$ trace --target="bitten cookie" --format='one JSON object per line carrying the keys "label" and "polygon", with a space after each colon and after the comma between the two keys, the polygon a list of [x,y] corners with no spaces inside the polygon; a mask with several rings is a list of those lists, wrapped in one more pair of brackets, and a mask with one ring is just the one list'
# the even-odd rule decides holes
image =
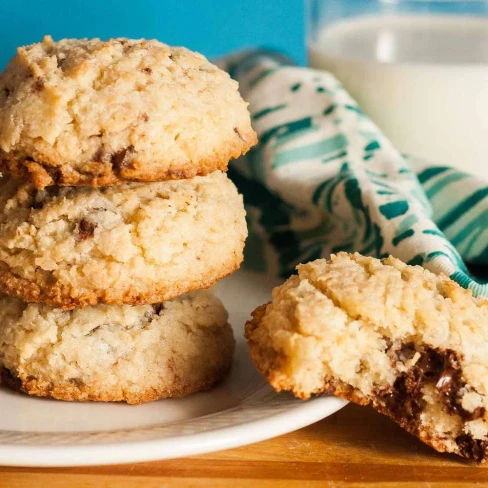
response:
{"label": "bitten cookie", "polygon": [[110,185],[128,180],[151,181],[187,178],[207,174],[218,169],[225,170],[230,159],[240,156],[256,143],[256,135],[251,127],[247,104],[239,95],[237,83],[201,55],[180,47],[171,47],[155,40],[111,39],[107,41],[67,39],[55,42],[48,35],[41,43],[19,48],[0,78],[0,170],[24,181],[31,181],[40,189],[50,185],[67,186],[87,185],[94,186]]}
{"label": "bitten cookie", "polygon": [[16,298],[0,296],[0,364],[2,382],[8,386],[36,396],[45,396],[68,401],[123,401],[134,404],[170,397],[179,397],[210,388],[226,374],[230,367],[234,348],[234,338],[222,302],[207,292],[194,292],[164,303],[138,306],[120,305],[100,305],[79,310],[65,311],[42,304],[28,304]]}
{"label": "bitten cookie", "polygon": [[436,449],[484,462],[488,456],[488,416],[486,412],[488,401],[488,301],[473,298],[470,293],[445,276],[438,276],[418,266],[409,266],[391,257],[383,261],[354,254],[340,253],[329,261],[323,259],[298,266],[298,276],[293,276],[283,285],[274,290],[272,302],[257,309],[245,328],[253,362],[276,390],[290,390],[295,396],[305,399],[313,395],[330,393],[363,405],[369,404]]}
{"label": "bitten cookie", "polygon": [[127,304],[153,303],[173,298],[189,291],[208,287],[238,268],[243,258],[243,249],[247,231],[243,202],[234,185],[223,172],[215,172],[207,176],[190,179],[148,183],[132,183],[97,189],[76,187],[68,188],[50,187],[41,191],[11,178],[0,179],[0,290],[30,302],[43,302],[66,309],[94,305],[98,303]]}

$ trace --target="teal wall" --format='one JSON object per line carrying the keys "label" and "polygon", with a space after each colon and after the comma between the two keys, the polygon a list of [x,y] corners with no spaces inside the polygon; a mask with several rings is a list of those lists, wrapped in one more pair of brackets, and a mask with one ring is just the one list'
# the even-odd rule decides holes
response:
{"label": "teal wall", "polygon": [[64,37],[100,37],[105,38],[119,36],[135,38],[157,38],[169,44],[186,46],[212,57],[248,46],[267,46],[283,50],[299,62],[305,62],[305,52],[303,38],[303,0],[98,0],[0,0],[0,69],[15,52],[16,46],[38,42],[47,32],[56,39]]}

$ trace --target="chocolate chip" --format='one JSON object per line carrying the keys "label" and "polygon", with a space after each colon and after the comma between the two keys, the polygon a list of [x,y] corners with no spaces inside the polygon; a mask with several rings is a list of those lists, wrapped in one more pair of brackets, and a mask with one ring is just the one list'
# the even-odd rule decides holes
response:
{"label": "chocolate chip", "polygon": [[453,370],[446,370],[440,377],[436,384],[436,388],[441,392],[445,394],[449,393],[453,390],[454,380],[453,382],[453,377],[455,373]]}
{"label": "chocolate chip", "polygon": [[43,90],[44,86],[44,81],[40,78],[36,78],[36,79],[33,84],[31,90],[32,88],[32,92],[39,92]]}
{"label": "chocolate chip", "polygon": [[165,307],[164,303],[157,303],[159,304],[154,304],[152,305],[154,312],[154,313],[159,315],[160,312],[165,309]]}
{"label": "chocolate chip", "polygon": [[11,92],[10,91],[9,89],[5,87],[3,90],[6,98],[8,98],[9,97]]}
{"label": "chocolate chip", "polygon": [[173,60],[173,55],[171,54],[169,54],[168,57],[170,60]]}
{"label": "chocolate chip", "polygon": [[109,153],[105,151],[103,147],[100,147],[96,152],[93,157],[93,161],[96,162],[105,163],[109,161],[110,159],[110,155]]}
{"label": "chocolate chip", "polygon": [[242,136],[238,128],[236,127],[234,127],[234,131],[243,142],[246,142],[244,138]]}
{"label": "chocolate chip", "polygon": [[409,419],[414,422],[424,407],[424,402],[420,390],[420,382],[416,371],[411,372],[404,374],[397,378],[392,388],[383,395],[386,406],[395,419]]}
{"label": "chocolate chip", "polygon": [[141,117],[144,122],[148,122],[149,120],[149,116],[145,113],[144,112],[141,116]]}
{"label": "chocolate chip", "polygon": [[101,148],[99,148],[95,153],[92,158],[94,162],[102,162],[104,154],[105,154],[104,150]]}
{"label": "chocolate chip", "polygon": [[410,426],[408,430],[415,431],[417,427],[419,414],[424,407],[425,402],[423,398],[422,389],[425,384],[434,384],[442,399],[444,411],[452,415],[458,414],[463,420],[473,420],[484,415],[485,411],[481,407],[472,412],[466,411],[460,403],[459,391],[467,385],[462,379],[462,372],[460,360],[456,352],[452,350],[443,350],[432,348],[416,350],[414,344],[407,344],[396,351],[397,361],[405,362],[413,358],[416,353],[420,353],[420,357],[410,369],[398,377],[392,387],[379,394],[390,414],[398,421],[404,424],[408,422]]}
{"label": "chocolate chip", "polygon": [[66,55],[59,54],[57,58],[57,67],[64,71],[65,68],[68,63],[68,59]]}
{"label": "chocolate chip", "polygon": [[84,383],[81,379],[77,378],[70,378],[69,381],[72,384],[77,387],[80,387],[84,385]]}
{"label": "chocolate chip", "polygon": [[62,174],[59,168],[53,167],[54,166],[43,165],[43,168],[53,181],[53,185],[59,185],[59,182],[60,184],[62,178]]}
{"label": "chocolate chip", "polygon": [[142,71],[147,74],[149,75],[152,74],[152,69],[148,67],[144,68],[143,67]]}
{"label": "chocolate chip", "polygon": [[420,380],[424,376],[432,376],[437,374],[444,369],[444,358],[442,353],[435,349],[431,348],[428,348],[423,351],[418,351],[421,353],[421,357],[413,367],[418,371],[420,375]]}
{"label": "chocolate chip", "polygon": [[116,153],[112,154],[111,161],[115,170],[120,172],[121,170],[129,165],[130,156],[134,152],[134,148],[132,145]]}
{"label": "chocolate chip", "polygon": [[446,350],[444,356],[443,367],[439,374],[438,379],[436,383],[436,387],[442,398],[444,405],[444,410],[451,415],[456,414],[460,415],[464,420],[472,420],[473,413],[467,411],[461,406],[458,394],[461,389],[465,387],[465,383],[461,377],[461,365],[457,354],[451,350]]}
{"label": "chocolate chip", "polygon": [[75,238],[77,242],[79,242],[87,239],[93,237],[97,224],[88,221],[82,218],[78,223],[76,227],[75,234]]}
{"label": "chocolate chip", "polygon": [[456,438],[456,443],[459,448],[459,454],[464,457],[472,459],[478,463],[486,459],[486,452],[488,445],[488,441],[481,440],[475,439],[470,435],[466,434],[462,434]]}
{"label": "chocolate chip", "polygon": [[101,326],[96,326],[95,328],[90,331],[87,335],[88,336],[92,336],[95,332],[101,328]]}
{"label": "chocolate chip", "polygon": [[440,375],[435,386],[443,399],[447,413],[456,413],[463,414],[464,410],[458,405],[457,396],[460,389],[464,384],[461,380],[460,370],[457,370],[447,365],[443,370]]}
{"label": "chocolate chip", "polygon": [[484,417],[486,411],[484,407],[477,407],[471,414],[470,419],[472,420],[476,420],[480,418]]}
{"label": "chocolate chip", "polygon": [[43,208],[44,206],[44,202],[42,201],[35,201],[31,206],[32,209],[39,210]]}

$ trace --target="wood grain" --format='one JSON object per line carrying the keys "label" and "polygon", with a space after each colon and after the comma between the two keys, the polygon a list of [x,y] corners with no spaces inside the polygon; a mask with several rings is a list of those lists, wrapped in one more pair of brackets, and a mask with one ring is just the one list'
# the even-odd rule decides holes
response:
{"label": "wood grain", "polygon": [[256,487],[298,487],[302,488],[329,487],[440,487],[445,488],[469,486],[488,487],[488,469],[449,455],[438,454],[385,418],[366,408],[349,405],[332,417],[296,432],[250,446],[191,458],[117,466],[51,469],[23,468],[0,468],[0,488],[30,488],[38,486],[52,488],[81,487],[86,488],[171,487],[229,487],[233,488]]}

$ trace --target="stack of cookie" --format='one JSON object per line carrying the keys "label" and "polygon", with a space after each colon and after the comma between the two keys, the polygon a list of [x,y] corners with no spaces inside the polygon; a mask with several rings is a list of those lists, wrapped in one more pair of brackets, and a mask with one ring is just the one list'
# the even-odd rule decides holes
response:
{"label": "stack of cookie", "polygon": [[0,183],[0,362],[3,382],[30,394],[68,400],[123,401],[138,403],[165,397],[180,396],[213,386],[230,367],[234,341],[223,304],[204,289],[240,267],[247,232],[242,198],[224,172],[230,159],[245,153],[256,141],[247,107],[237,91],[237,83],[202,56],[182,48],[172,48],[157,41],[119,39],[109,40],[63,40],[57,43],[47,36],[42,43],[20,48],[0,78],[0,169],[4,175]]}

